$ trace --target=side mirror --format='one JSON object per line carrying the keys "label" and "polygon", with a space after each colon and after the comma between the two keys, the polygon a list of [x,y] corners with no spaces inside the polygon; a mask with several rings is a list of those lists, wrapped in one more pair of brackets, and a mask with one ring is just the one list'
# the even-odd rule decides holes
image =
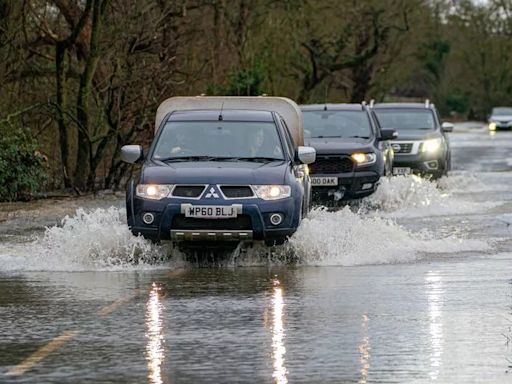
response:
{"label": "side mirror", "polygon": [[442,125],[442,131],[448,133],[453,132],[454,126],[454,124],[446,122],[445,121]]}
{"label": "side mirror", "polygon": [[381,131],[381,135],[380,140],[382,141],[393,140],[397,138],[398,138],[398,134],[396,130],[390,129],[384,129],[382,130]]}
{"label": "side mirror", "polygon": [[297,150],[297,154],[296,156],[299,161],[304,164],[310,164],[315,162],[316,158],[316,151],[315,149],[311,147],[299,146]]}
{"label": "side mirror", "polygon": [[126,162],[129,163],[134,164],[143,159],[143,150],[141,146],[137,145],[126,145],[121,148],[121,159]]}

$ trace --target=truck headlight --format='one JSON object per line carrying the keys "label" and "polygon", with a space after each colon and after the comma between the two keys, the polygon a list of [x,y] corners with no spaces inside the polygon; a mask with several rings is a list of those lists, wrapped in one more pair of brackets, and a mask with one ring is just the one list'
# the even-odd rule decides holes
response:
{"label": "truck headlight", "polygon": [[291,187],[287,185],[254,185],[253,187],[256,194],[260,198],[264,200],[277,200],[289,197],[291,196]]}
{"label": "truck headlight", "polygon": [[489,131],[496,131],[497,125],[495,122],[491,122],[488,127],[489,129]]}
{"label": "truck headlight", "polygon": [[376,157],[375,153],[355,153],[351,155],[351,157],[356,163],[359,166],[367,165],[372,164],[376,162]]}
{"label": "truck headlight", "polygon": [[136,195],[143,198],[157,200],[164,198],[169,196],[172,190],[173,185],[169,185],[147,184],[139,184],[136,188]]}
{"label": "truck headlight", "polygon": [[421,146],[421,152],[433,153],[438,151],[441,148],[442,144],[442,140],[441,138],[437,138],[435,139],[430,139],[423,142]]}

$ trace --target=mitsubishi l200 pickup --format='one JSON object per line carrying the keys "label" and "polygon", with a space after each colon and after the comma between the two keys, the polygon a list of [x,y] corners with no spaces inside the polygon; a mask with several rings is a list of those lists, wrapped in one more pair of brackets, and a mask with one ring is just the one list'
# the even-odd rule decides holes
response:
{"label": "mitsubishi l200 pickup", "polygon": [[122,148],[122,157],[125,162],[142,164],[140,177],[129,182],[126,195],[127,223],[133,234],[139,234],[154,241],[169,240],[175,243],[192,246],[224,243],[235,244],[240,242],[262,240],[268,245],[281,244],[296,231],[302,219],[306,216],[310,206],[311,188],[307,165],[315,161],[316,150],[304,146],[302,113],[294,102],[286,98],[270,97],[174,97],[163,102],[157,110],[154,141],[145,153],[139,145],[127,145]]}

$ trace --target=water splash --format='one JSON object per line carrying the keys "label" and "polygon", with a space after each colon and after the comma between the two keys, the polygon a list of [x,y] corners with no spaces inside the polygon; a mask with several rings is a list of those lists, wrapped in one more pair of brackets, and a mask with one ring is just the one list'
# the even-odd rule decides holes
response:
{"label": "water splash", "polygon": [[[461,194],[486,192],[507,191],[510,178],[509,174],[487,172],[484,174],[480,174],[464,171],[458,171],[456,172],[452,172],[448,177],[444,177],[437,181],[438,188],[442,191],[452,194]],[[508,180],[505,181],[506,177]]]}
{"label": "water splash", "polygon": [[413,176],[398,176],[390,178],[382,178],[376,193],[363,200],[369,207],[386,211],[407,210],[443,204],[446,199],[447,195],[438,190],[436,184],[420,177],[412,175]]}
{"label": "water splash", "polygon": [[365,217],[352,211],[347,207],[339,211],[331,212],[321,209],[314,210],[308,218],[304,220],[298,231],[291,239],[289,244],[302,264],[311,265],[333,265],[348,266],[370,264],[378,264],[414,261],[427,253],[455,253],[465,251],[486,251],[491,249],[486,242],[478,240],[467,240],[451,237],[436,239],[432,233],[425,231],[413,234],[392,220],[379,217]]}
{"label": "water splash", "polygon": [[150,268],[167,257],[168,249],[164,246],[158,246],[140,237],[133,236],[125,223],[125,210],[112,207],[107,209],[98,208],[91,211],[79,208],[74,216],[67,216],[62,220],[61,225],[47,228],[43,236],[36,239],[31,243],[21,243],[6,250],[7,254],[0,255],[4,270],[50,270],[54,271],[97,270],[112,270],[132,268]]}
{"label": "water splash", "polygon": [[[463,196],[455,196],[458,191],[474,188],[483,188],[487,185],[472,174],[459,174],[433,182],[415,176],[384,178],[376,193],[363,200],[357,213],[347,208],[334,212],[318,209],[312,212],[286,246],[269,249],[261,245],[256,245],[248,250],[239,248],[231,255],[232,265],[249,266],[298,262],[307,265],[352,265],[409,262],[419,258],[426,253],[454,253],[466,251],[486,251],[490,246],[483,241],[461,239],[453,236],[442,238],[440,233],[413,233],[396,223],[395,219],[464,214],[470,214],[483,211],[502,203],[496,202],[478,202],[466,200]],[[126,225],[124,209],[112,207],[107,209],[98,208],[93,210],[77,209],[75,216],[66,216],[58,226],[47,228],[44,234],[29,244],[7,242],[0,245],[0,270],[45,270],[64,271],[87,270],[135,270],[153,268],[164,268],[187,265],[182,254],[165,246],[158,246],[139,237],[133,236]]]}
{"label": "water splash", "polygon": [[383,178],[376,192],[372,195],[364,199],[361,206],[364,211],[369,212],[373,210],[379,215],[386,217],[420,217],[471,214],[484,212],[503,203],[498,201],[477,202],[454,196],[454,192],[467,189],[470,184],[476,188],[481,188],[485,185],[473,175],[462,175],[445,177],[437,181],[430,181],[413,175],[411,176],[401,176],[389,178]]}

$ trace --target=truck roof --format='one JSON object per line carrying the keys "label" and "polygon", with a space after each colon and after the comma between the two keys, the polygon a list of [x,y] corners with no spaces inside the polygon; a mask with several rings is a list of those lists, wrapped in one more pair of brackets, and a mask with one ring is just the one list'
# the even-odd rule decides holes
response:
{"label": "truck roof", "polygon": [[363,111],[363,107],[362,104],[356,103],[339,103],[335,104],[317,104],[301,105],[300,107],[302,111],[311,111],[332,110],[356,111]]}
{"label": "truck roof", "polygon": [[397,108],[404,109],[429,109],[430,106],[433,106],[433,104],[429,104],[427,107],[425,103],[415,103],[409,102],[411,103],[378,103],[374,105],[374,108],[379,109],[399,109]]}
{"label": "truck roof", "polygon": [[[257,111],[253,110],[249,111],[235,110],[228,109],[230,110],[222,109],[222,120],[227,121],[244,121],[267,122],[274,122],[273,117],[271,112],[267,111]],[[166,121],[217,121],[221,112],[214,110],[188,110],[186,111],[174,111]]]}
{"label": "truck roof", "polygon": [[215,97],[207,96],[197,96],[193,97],[172,97],[162,102],[158,108],[155,121],[155,131],[157,130],[166,115],[172,112],[181,111],[201,110],[203,111],[210,110],[218,115],[221,110],[237,110],[244,113],[251,111],[259,111],[276,112],[284,119],[296,146],[304,145],[304,136],[302,112],[294,101],[281,97],[270,97],[262,96],[258,97],[246,96],[237,97],[235,96],[219,96]]}

